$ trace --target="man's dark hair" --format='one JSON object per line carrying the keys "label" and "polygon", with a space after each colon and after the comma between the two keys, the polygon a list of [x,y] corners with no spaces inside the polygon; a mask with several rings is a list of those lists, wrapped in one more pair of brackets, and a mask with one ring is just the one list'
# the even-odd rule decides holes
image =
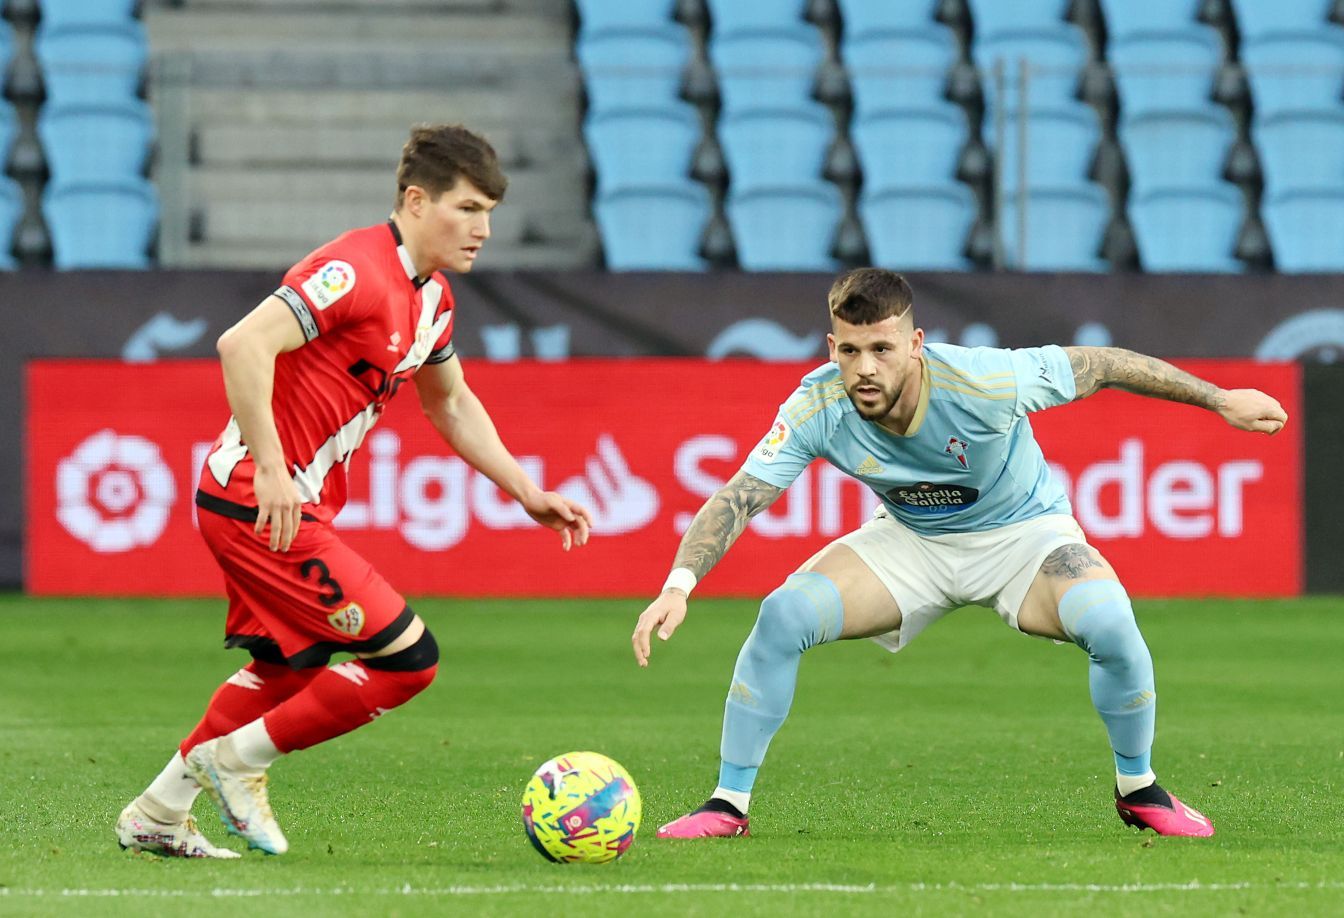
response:
{"label": "man's dark hair", "polygon": [[883,269],[867,267],[853,270],[837,278],[828,295],[828,303],[831,315],[855,326],[873,324],[891,317],[908,317],[913,325],[913,292],[902,274]]}
{"label": "man's dark hair", "polygon": [[398,190],[395,207],[400,208],[407,188],[414,185],[424,188],[432,201],[451,188],[459,178],[464,178],[492,200],[501,201],[507,188],[507,179],[501,169],[496,152],[486,140],[461,125],[435,124],[421,124],[413,127],[410,136],[403,149],[397,173]]}

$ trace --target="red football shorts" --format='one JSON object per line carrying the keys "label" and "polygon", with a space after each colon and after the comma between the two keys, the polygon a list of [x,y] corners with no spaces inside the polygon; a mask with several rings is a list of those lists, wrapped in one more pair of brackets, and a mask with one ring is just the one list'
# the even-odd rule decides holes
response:
{"label": "red football shorts", "polygon": [[386,646],[404,630],[412,615],[404,598],[379,575],[369,563],[340,541],[329,525],[304,520],[287,553],[269,550],[269,533],[255,535],[255,522],[233,519],[201,508],[198,513],[200,531],[224,574],[229,604],[226,626],[226,646],[258,650],[264,659],[274,655],[274,647],[294,669],[325,664],[334,652],[372,652]]}

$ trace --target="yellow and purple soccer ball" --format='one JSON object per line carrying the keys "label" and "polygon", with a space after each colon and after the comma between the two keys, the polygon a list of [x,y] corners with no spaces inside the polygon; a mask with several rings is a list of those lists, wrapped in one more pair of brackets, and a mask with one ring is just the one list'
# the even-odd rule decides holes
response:
{"label": "yellow and purple soccer ball", "polygon": [[596,752],[573,752],[550,759],[537,769],[525,789],[522,802],[522,819],[528,838],[536,849],[550,861],[567,863],[606,863],[620,857],[632,844],[641,820],[642,806],[639,792],[629,773],[614,760]]}

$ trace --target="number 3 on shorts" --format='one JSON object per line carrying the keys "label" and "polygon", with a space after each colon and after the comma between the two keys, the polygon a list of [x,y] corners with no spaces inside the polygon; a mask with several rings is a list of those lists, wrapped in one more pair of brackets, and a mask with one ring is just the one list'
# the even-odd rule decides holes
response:
{"label": "number 3 on shorts", "polygon": [[303,562],[299,569],[304,579],[311,579],[314,571],[318,573],[316,581],[319,587],[327,587],[331,591],[318,596],[320,603],[327,607],[333,607],[344,600],[344,592],[338,581],[332,578],[328,567],[321,559],[313,558]]}

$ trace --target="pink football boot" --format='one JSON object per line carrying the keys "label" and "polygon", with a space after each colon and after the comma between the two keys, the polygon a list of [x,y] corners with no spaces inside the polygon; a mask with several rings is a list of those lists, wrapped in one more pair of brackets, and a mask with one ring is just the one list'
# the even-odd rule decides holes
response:
{"label": "pink football boot", "polygon": [[1165,791],[1157,785],[1153,784],[1125,797],[1116,792],[1116,808],[1122,821],[1141,830],[1147,828],[1165,836],[1208,837],[1214,835],[1214,827],[1208,818]]}
{"label": "pink football boot", "polygon": [[690,813],[660,827],[655,835],[660,838],[684,839],[714,837],[736,837],[749,835],[749,816],[702,808]]}

